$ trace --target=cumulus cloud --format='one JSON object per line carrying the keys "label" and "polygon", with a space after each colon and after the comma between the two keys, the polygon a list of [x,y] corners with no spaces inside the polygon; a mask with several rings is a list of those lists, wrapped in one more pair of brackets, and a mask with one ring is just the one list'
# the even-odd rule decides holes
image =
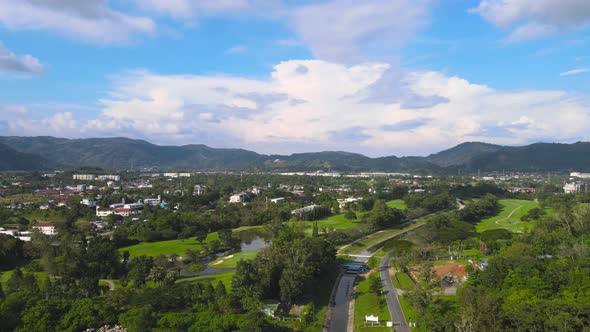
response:
{"label": "cumulus cloud", "polygon": [[291,23],[300,38],[313,52],[318,58],[335,61],[353,62],[364,57],[361,49],[370,51],[384,47],[390,49],[398,47],[410,37],[419,29],[428,24],[432,1],[428,0],[400,0],[396,1],[382,0],[366,0],[362,1],[350,0],[332,0],[330,1],[298,7],[291,13]]}
{"label": "cumulus cloud", "polygon": [[33,74],[38,74],[42,72],[44,68],[40,61],[36,58],[30,55],[19,56],[15,54],[3,46],[3,45],[0,41],[0,71]]}
{"label": "cumulus cloud", "polygon": [[575,69],[563,72],[560,73],[560,76],[568,76],[580,74],[588,72],[590,72],[590,68],[579,68]]}
{"label": "cumulus cloud", "polygon": [[[130,135],[163,143],[182,144],[190,142],[219,146],[244,147],[267,153],[283,153],[307,150],[346,150],[374,155],[430,153],[464,141],[487,141],[502,144],[523,144],[549,137],[559,141],[573,137],[589,139],[586,128],[590,125],[590,111],[587,97],[551,90],[504,91],[433,71],[415,71],[402,73],[403,92],[394,99],[371,99],[379,83],[392,67],[386,63],[363,63],[352,66],[317,60],[291,60],[277,64],[267,78],[261,79],[216,75],[162,75],[145,71],[132,72],[122,76],[114,85],[111,93],[100,101],[102,107],[99,115],[90,120],[77,120],[65,115],[38,123],[49,128],[75,128],[87,136],[106,135]],[[404,93],[419,98],[437,97],[442,101],[425,104],[418,108],[408,104]],[[393,84],[391,89],[399,89],[399,84]]]}
{"label": "cumulus cloud", "polygon": [[155,29],[155,23],[149,18],[145,17],[128,15],[110,8],[106,0],[2,0],[0,4],[0,25],[12,30],[47,30],[93,42],[106,43],[128,41],[133,35],[141,33],[152,33]]}
{"label": "cumulus cloud", "polygon": [[508,37],[508,41],[519,41],[539,38],[565,31],[577,29],[586,25],[590,22],[590,2],[586,0],[482,0],[477,7],[472,9],[470,12],[480,14],[483,18],[499,27],[506,28],[516,27]]}

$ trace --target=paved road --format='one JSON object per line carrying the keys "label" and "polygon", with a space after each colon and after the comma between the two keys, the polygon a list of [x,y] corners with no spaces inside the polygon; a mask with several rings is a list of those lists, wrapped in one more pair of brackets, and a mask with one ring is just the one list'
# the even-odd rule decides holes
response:
{"label": "paved road", "polygon": [[400,304],[397,292],[392,282],[389,271],[389,267],[390,255],[386,254],[382,259],[380,263],[380,275],[383,286],[383,289],[390,314],[392,321],[398,332],[410,332],[407,322]]}
{"label": "paved road", "polygon": [[331,311],[331,319],[329,329],[330,332],[345,332],[348,330],[349,314],[349,309],[350,303],[353,297],[353,289],[356,275],[348,274],[344,274],[341,278],[337,288],[334,300],[335,304]]}

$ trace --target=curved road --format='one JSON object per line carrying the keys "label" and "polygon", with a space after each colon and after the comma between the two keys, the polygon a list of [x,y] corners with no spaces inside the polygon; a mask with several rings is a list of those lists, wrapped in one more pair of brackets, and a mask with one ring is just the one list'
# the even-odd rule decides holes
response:
{"label": "curved road", "polygon": [[328,331],[333,332],[345,332],[353,329],[353,324],[349,324],[349,320],[353,317],[349,317],[351,301],[354,296],[353,292],[356,274],[349,274],[345,273],[341,277],[335,293],[334,302],[331,312],[331,317]]}

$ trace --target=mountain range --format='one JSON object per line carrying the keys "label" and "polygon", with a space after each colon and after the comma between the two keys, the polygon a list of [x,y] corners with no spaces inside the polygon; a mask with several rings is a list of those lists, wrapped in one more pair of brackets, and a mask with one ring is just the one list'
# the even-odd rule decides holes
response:
{"label": "mountain range", "polygon": [[205,145],[162,146],[139,140],[119,137],[109,138],[69,139],[44,136],[32,137],[5,136],[0,138],[0,170],[46,170],[58,168],[73,169],[85,166],[91,166],[114,170],[133,169],[152,167],[164,170],[223,170],[298,171],[330,170],[344,172],[373,171],[397,172],[420,171],[441,174],[448,173],[486,171],[590,171],[590,142],[579,142],[571,144],[551,143],[537,143],[519,147],[497,145],[478,142],[467,142],[446,150],[424,157],[400,157],[392,156],[372,158],[360,154],[337,151],[302,153],[287,155],[266,155],[242,149],[228,149],[212,148]]}

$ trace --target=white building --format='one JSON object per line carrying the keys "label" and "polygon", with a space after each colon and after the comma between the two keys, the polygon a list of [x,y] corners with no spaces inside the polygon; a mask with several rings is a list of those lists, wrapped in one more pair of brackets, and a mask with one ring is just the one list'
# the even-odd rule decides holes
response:
{"label": "white building", "polygon": [[164,173],[163,175],[164,177],[173,178],[178,178],[179,176],[179,174],[177,173]]}
{"label": "white building", "polygon": [[345,208],[347,204],[352,203],[353,203],[360,200],[359,198],[351,197],[347,197],[349,198],[341,199],[337,199],[339,206],[340,210],[341,209]]}
{"label": "white building", "polygon": [[85,198],[81,200],[80,204],[85,205],[88,207],[96,207],[97,203],[96,201],[88,199],[89,198]]}
{"label": "white building", "polygon": [[566,183],[565,185],[564,183],[563,189],[566,194],[581,192],[585,190],[585,184],[579,183]]}
{"label": "white building", "polygon": [[590,178],[590,173],[570,172],[570,177],[575,178]]}
{"label": "white building", "polygon": [[320,206],[318,205],[309,205],[311,206],[307,206],[293,210],[291,212],[292,215],[303,215],[303,213],[309,212]]}
{"label": "white building", "polygon": [[178,177],[191,177],[191,173],[178,173]]}
{"label": "white building", "polygon": [[96,179],[96,175],[92,174],[74,174],[73,177],[74,180],[91,181],[97,180]]}
{"label": "white building", "polygon": [[229,203],[243,203],[248,197],[248,195],[246,193],[242,192],[241,193],[235,194],[231,196],[230,195]]}
{"label": "white building", "polygon": [[56,229],[55,224],[51,223],[38,223],[34,225],[33,224],[32,228],[41,231],[43,234],[51,236],[52,235],[56,235],[57,233]]}
{"label": "white building", "polygon": [[278,197],[280,198],[274,198],[270,199],[270,202],[273,203],[277,204],[280,203],[286,203],[286,199],[282,197]]}
{"label": "white building", "polygon": [[102,181],[106,180],[115,181],[119,181],[121,180],[121,176],[119,175],[98,175],[97,178],[98,180],[102,180]]}

